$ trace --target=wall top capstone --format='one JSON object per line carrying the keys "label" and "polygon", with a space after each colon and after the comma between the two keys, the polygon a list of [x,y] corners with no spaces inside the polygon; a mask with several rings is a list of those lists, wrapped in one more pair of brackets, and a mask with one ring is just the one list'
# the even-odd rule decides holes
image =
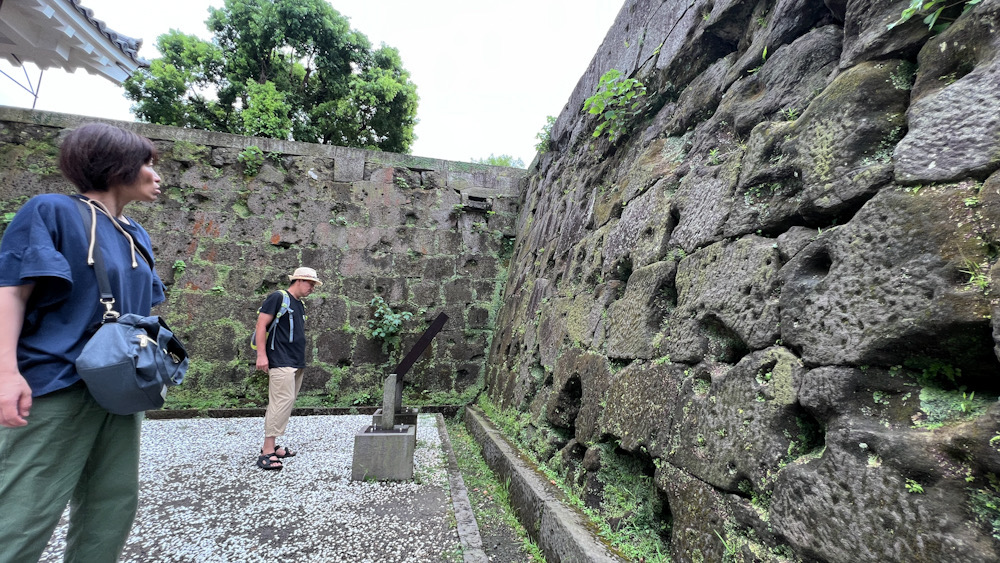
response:
{"label": "wall top capstone", "polygon": [[226,133],[145,123],[121,121],[78,115],[0,106],[0,120],[68,129],[90,122],[108,123],[137,133],[153,140],[186,142],[217,147],[243,149],[255,145],[266,153],[275,153],[286,155],[330,158],[335,160],[335,181],[348,182],[363,180],[366,164],[374,168],[405,168],[418,172],[434,172],[446,179],[446,186],[459,190],[471,187],[491,188],[517,195],[519,186],[528,171],[522,169],[461,162],[402,154],[268,138],[242,136]]}

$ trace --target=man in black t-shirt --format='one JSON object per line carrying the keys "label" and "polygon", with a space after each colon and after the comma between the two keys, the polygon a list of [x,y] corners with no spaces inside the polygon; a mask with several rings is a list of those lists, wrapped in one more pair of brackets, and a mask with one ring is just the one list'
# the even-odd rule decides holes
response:
{"label": "man in black t-shirt", "polygon": [[269,374],[269,397],[264,421],[265,437],[256,466],[266,470],[281,470],[283,459],[297,454],[290,449],[276,444],[276,437],[284,434],[301,385],[306,356],[305,322],[304,307],[301,300],[310,294],[314,288],[322,285],[314,269],[300,266],[289,278],[292,283],[287,290],[279,290],[269,295],[260,308],[255,330],[256,356],[256,368]]}

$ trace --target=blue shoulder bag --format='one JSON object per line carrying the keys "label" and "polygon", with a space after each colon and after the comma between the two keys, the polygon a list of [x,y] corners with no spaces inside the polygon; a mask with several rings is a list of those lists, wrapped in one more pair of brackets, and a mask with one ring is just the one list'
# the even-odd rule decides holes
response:
{"label": "blue shoulder bag", "polygon": [[[125,415],[163,407],[168,387],[178,385],[182,382],[189,363],[188,356],[182,344],[160,317],[131,314],[120,315],[114,308],[114,300],[99,245],[93,240],[93,265],[100,292],[100,302],[105,310],[101,326],[84,347],[75,364],[90,393],[99,404],[111,413]],[[90,236],[96,239],[96,215],[89,204],[75,197],[86,228],[91,223]],[[152,262],[142,251],[144,257],[152,268]]]}

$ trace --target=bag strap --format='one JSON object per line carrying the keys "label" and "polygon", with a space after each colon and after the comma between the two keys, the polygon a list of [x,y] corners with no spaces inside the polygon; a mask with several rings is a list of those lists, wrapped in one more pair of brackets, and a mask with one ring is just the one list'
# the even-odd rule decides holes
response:
{"label": "bag strap", "polygon": [[[78,210],[82,218],[85,230],[88,234],[88,242],[92,244],[92,257],[93,261],[90,265],[94,268],[97,279],[100,296],[98,301],[105,309],[103,316],[102,323],[116,321],[120,314],[114,310],[115,301],[103,259],[103,254],[96,240],[96,228],[88,228],[88,222],[91,227],[96,227],[96,214],[88,204],[76,197],[70,196],[78,205]],[[93,240],[89,240],[90,232],[94,236]]]}

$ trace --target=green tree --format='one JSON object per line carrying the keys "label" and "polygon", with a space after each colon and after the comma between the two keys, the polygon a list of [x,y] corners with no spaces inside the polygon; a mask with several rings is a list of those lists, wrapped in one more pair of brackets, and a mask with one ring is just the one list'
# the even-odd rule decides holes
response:
{"label": "green tree", "polygon": [[555,116],[546,116],[546,123],[540,132],[536,134],[536,139],[540,140],[535,146],[536,152],[544,154],[550,150],[551,132],[556,120]]}
{"label": "green tree", "polygon": [[286,96],[277,90],[273,82],[267,81],[261,84],[249,79],[246,84],[247,92],[247,106],[239,113],[242,121],[242,131],[245,135],[278,138],[288,138],[293,124],[291,116],[292,108],[285,102]]}
{"label": "green tree", "polygon": [[525,164],[521,158],[516,158],[507,154],[502,154],[498,156],[491,153],[491,155],[484,159],[472,159],[472,163],[497,166],[525,168]]}
{"label": "green tree", "polygon": [[210,8],[206,27],[214,34],[211,42],[173,30],[157,38],[156,47],[164,56],[152,61],[148,70],[138,72],[125,82],[126,96],[133,101],[132,111],[140,120],[169,125],[397,152],[408,152],[413,142],[418,96],[397,50],[384,44],[374,49],[365,35],[350,28],[349,22],[324,0],[226,0],[223,9]]}

